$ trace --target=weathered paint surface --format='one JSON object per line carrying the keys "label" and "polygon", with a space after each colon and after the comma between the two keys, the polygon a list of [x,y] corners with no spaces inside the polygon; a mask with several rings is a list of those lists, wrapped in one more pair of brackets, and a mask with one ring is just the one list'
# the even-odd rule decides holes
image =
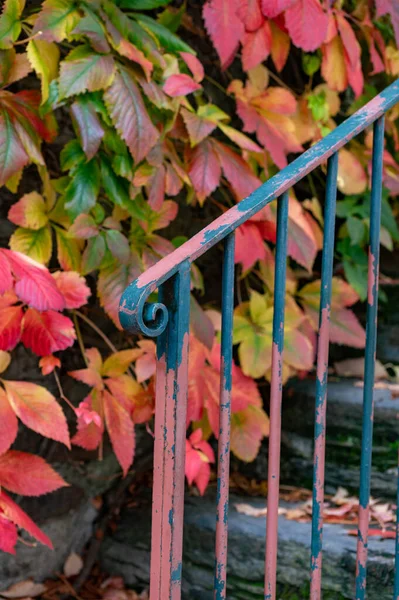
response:
{"label": "weathered paint surface", "polygon": [[277,232],[275,266],[275,281],[273,327],[272,370],[270,397],[270,424],[268,470],[267,522],[266,531],[265,584],[264,595],[265,600],[276,600],[276,577],[278,533],[278,521],[280,466],[281,425],[282,376],[283,362],[285,297],[288,228],[288,214],[289,194],[287,190],[278,201],[277,218]]}
{"label": "weathered paint surface", "polygon": [[374,126],[372,169],[372,181],[370,215],[370,233],[367,316],[363,405],[363,417],[360,474],[359,509],[356,586],[356,600],[365,600],[366,596],[367,551],[368,533],[371,466],[373,425],[373,412],[374,404],[373,399],[377,326],[379,262],[381,210],[384,134],[384,117],[380,117]]}
{"label": "weathered paint surface", "polygon": [[[328,159],[328,174],[321,289],[316,388],[311,577],[311,600],[321,600],[322,537],[323,517],[328,354],[337,170],[337,150],[375,121],[374,136],[368,291],[368,310],[367,323],[358,546],[356,582],[356,600],[365,600],[373,411],[373,394],[377,315],[380,213],[384,124],[382,115],[399,101],[399,79],[373,100],[250,195],[188,241],[148,270],[126,288],[120,303],[120,322],[125,329],[158,338],[152,539],[150,599],[155,600],[180,600],[181,594],[185,443],[186,423],[190,277],[190,263],[225,238],[225,259],[223,277],[221,384],[216,551],[214,594],[215,600],[226,600],[227,531],[232,349],[232,326],[234,263],[234,230],[279,196],[273,335],[268,487],[268,513],[266,537],[265,580],[264,599],[276,600],[277,527],[278,513],[281,419],[282,372],[284,328],[285,267],[286,263],[288,189]],[[159,288],[159,302],[147,303],[149,295]],[[396,569],[394,599],[399,600],[399,573]],[[399,524],[397,525],[396,562],[399,565]]]}
{"label": "weathered paint surface", "polygon": [[326,193],[322,264],[318,343],[315,409],[313,494],[312,525],[311,556],[311,581],[310,596],[311,600],[321,600],[322,550],[323,516],[325,464],[325,451],[328,369],[331,292],[333,268],[335,223],[338,163],[338,153],[329,158],[328,165]]}
{"label": "weathered paint surface", "polygon": [[228,528],[229,488],[230,440],[231,395],[232,385],[232,343],[234,296],[234,232],[225,239],[223,270],[222,301],[221,359],[221,369],[219,417],[218,464],[217,495],[216,552],[214,590],[214,600],[225,600],[227,591],[226,586],[227,558]]}
{"label": "weathered paint surface", "polygon": [[179,600],[181,596],[182,546],[182,529],[184,505],[184,475],[188,378],[189,302],[190,294],[190,263],[184,263],[172,280],[163,286],[160,291],[160,298],[168,307],[168,326],[158,339],[157,350],[158,359],[157,365],[155,436],[154,459],[154,476],[152,532],[151,575],[150,596],[151,600]]}

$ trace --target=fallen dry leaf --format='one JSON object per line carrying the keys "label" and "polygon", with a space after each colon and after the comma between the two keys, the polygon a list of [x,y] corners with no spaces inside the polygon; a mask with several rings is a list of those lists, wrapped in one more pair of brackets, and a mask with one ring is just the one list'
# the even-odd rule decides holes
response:
{"label": "fallen dry leaf", "polygon": [[11,586],[6,590],[0,592],[0,595],[5,598],[12,599],[20,599],[28,597],[36,597],[45,592],[47,588],[44,584],[40,583],[36,583],[31,580],[26,580],[17,583]]}
{"label": "fallen dry leaf", "polygon": [[78,575],[81,571],[83,567],[83,561],[81,557],[75,553],[71,553],[66,560],[63,568],[64,574],[67,578],[72,577]]}
{"label": "fallen dry leaf", "polygon": [[[234,506],[239,513],[258,518],[267,515],[267,507],[257,508],[251,505],[243,503],[236,503]],[[278,513],[280,515],[285,515],[288,510],[279,506]]]}
{"label": "fallen dry leaf", "polygon": [[[364,365],[365,363],[364,358],[355,358],[353,359],[348,359],[334,363],[334,368],[337,375],[343,377],[349,377],[362,378],[363,380],[364,374]],[[388,374],[384,366],[380,361],[376,360],[375,363],[375,380],[388,379]]]}
{"label": "fallen dry leaf", "polygon": [[[374,389],[385,389],[390,391],[392,395],[393,399],[399,397],[399,383],[394,383],[382,381],[377,381],[374,386]],[[357,387],[361,387],[365,386],[363,381],[359,381],[354,384]]]}

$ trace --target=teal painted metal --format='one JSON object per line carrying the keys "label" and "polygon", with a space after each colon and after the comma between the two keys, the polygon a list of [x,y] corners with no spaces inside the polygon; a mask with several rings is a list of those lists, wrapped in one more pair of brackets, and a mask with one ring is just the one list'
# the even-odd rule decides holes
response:
{"label": "teal painted metal", "polygon": [[[225,240],[223,277],[221,370],[217,526],[214,596],[215,600],[224,600],[227,596],[227,531],[231,377],[232,369],[232,326],[234,263],[234,230],[278,197],[278,223],[276,257],[273,347],[273,370],[271,390],[271,429],[269,449],[269,491],[264,600],[276,600],[277,517],[278,507],[282,381],[281,373],[284,333],[285,274],[288,216],[288,193],[291,187],[328,159],[328,166],[318,346],[315,418],[315,431],[311,581],[311,600],[321,599],[322,513],[324,490],[324,470],[329,332],[338,150],[370,125],[374,124],[372,190],[371,194],[369,284],[366,337],[364,403],[356,590],[356,600],[364,600],[366,591],[367,543],[371,464],[374,371],[377,318],[379,242],[384,126],[384,113],[399,101],[399,81],[397,81],[245,199],[229,210],[183,245],[149,269],[127,287],[122,296],[119,315],[122,326],[128,331],[158,338],[154,467],[151,579],[150,600],[179,600],[181,596],[183,511],[184,507],[184,463],[186,426],[190,272],[190,264],[221,241]],[[147,303],[149,295],[159,289],[158,303]],[[399,600],[399,577],[395,574],[395,599]],[[396,552],[399,557],[399,539]]]}

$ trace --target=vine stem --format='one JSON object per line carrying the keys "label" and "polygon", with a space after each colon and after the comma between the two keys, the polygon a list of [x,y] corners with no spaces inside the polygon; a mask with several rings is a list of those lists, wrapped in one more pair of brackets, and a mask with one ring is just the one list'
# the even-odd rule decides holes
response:
{"label": "vine stem", "polygon": [[78,310],[74,310],[74,315],[78,316],[81,319],[93,329],[104,341],[112,351],[112,352],[117,353],[118,351],[117,349],[111,341],[92,320]]}
{"label": "vine stem", "polygon": [[55,369],[53,372],[56,381],[60,396],[60,398],[66,402],[71,409],[75,412],[75,408],[69,400],[65,395],[58,375]]}
{"label": "vine stem", "polygon": [[82,336],[81,333],[79,323],[77,318],[76,311],[73,311],[73,319],[77,336],[78,342],[82,356],[84,360],[87,367],[88,367],[88,361],[86,356],[85,349]]}

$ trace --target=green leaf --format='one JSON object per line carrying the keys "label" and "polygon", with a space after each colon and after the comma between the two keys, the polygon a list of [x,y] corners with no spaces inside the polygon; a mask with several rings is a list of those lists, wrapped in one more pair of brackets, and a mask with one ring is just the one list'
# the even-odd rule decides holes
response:
{"label": "green leaf", "polygon": [[43,104],[49,99],[49,88],[50,82],[56,78],[58,74],[58,68],[60,52],[56,43],[39,40],[32,40],[28,43],[27,50],[28,58],[31,65],[41,80],[42,104]]}
{"label": "green leaf", "polygon": [[309,76],[311,76],[319,70],[321,63],[321,57],[317,54],[310,54],[302,53],[302,66],[305,73]]}
{"label": "green leaf", "polygon": [[367,266],[359,264],[354,263],[344,257],[343,263],[345,275],[346,279],[355,290],[359,296],[362,301],[366,300],[367,296]]}
{"label": "green leaf", "polygon": [[103,259],[105,254],[106,246],[104,238],[101,234],[88,240],[87,245],[83,254],[82,259],[82,274],[86,275],[87,274],[99,268]]}
{"label": "green leaf", "polygon": [[104,27],[99,17],[86,6],[84,9],[85,15],[78,23],[71,33],[73,35],[79,37],[84,34],[90,41],[92,46],[96,52],[102,53],[106,53],[110,52],[110,47],[106,38],[106,35]]}
{"label": "green leaf", "polygon": [[70,170],[75,168],[86,161],[86,157],[78,140],[75,139],[70,141],[65,145],[60,154],[60,161],[61,167],[63,171]]}
{"label": "green leaf", "polygon": [[178,30],[181,24],[183,16],[185,13],[186,8],[183,3],[180,9],[167,8],[158,16],[157,20],[161,25],[165,27],[170,31],[174,33]]}
{"label": "green leaf", "polygon": [[180,39],[180,38],[158,22],[146,15],[135,15],[136,20],[145,30],[154,35],[159,40],[160,46],[169,52],[177,53],[180,52],[187,52],[195,54],[195,51],[187,44]]}
{"label": "green leaf", "polygon": [[97,162],[94,159],[84,164],[80,164],[74,172],[71,181],[66,190],[65,195],[65,208],[72,219],[77,217],[80,213],[88,213],[96,203],[100,187],[100,170]]}
{"label": "green leaf", "polygon": [[42,9],[37,18],[32,33],[35,35],[42,31],[40,36],[41,40],[60,42],[67,37],[68,33],[75,27],[80,17],[75,5],[71,0],[45,0],[42,5]]}
{"label": "green leaf", "polygon": [[0,17],[0,49],[4,49],[11,48],[13,44],[19,37],[21,30],[21,26],[20,17],[25,4],[25,0],[6,0],[4,3],[2,13]]}
{"label": "green leaf", "polygon": [[251,291],[250,298],[249,306],[250,314],[252,321],[256,324],[263,320],[265,314],[268,309],[266,298],[264,295],[262,295],[255,291]]}
{"label": "green leaf", "polygon": [[79,272],[81,265],[81,255],[79,242],[77,240],[69,238],[67,232],[57,226],[55,229],[57,246],[57,256],[59,264],[64,271],[71,270]]}
{"label": "green leaf", "polygon": [[366,233],[366,229],[365,225],[363,221],[353,216],[349,216],[346,223],[351,242],[352,245],[359,245],[362,241]]}
{"label": "green leaf", "polygon": [[255,378],[261,378],[271,366],[272,342],[272,337],[257,334],[253,331],[252,339],[249,339],[242,342],[239,347],[238,352],[241,368],[245,375]]}
{"label": "green leaf", "polygon": [[93,104],[90,100],[83,96],[74,102],[71,107],[71,111],[75,126],[84,152],[89,160],[96,154],[99,148],[105,132],[102,126]]}
{"label": "green leaf", "polygon": [[117,0],[117,4],[122,8],[137,10],[150,10],[161,7],[166,6],[171,3],[172,0]]}
{"label": "green leaf", "polygon": [[91,212],[95,221],[97,225],[101,224],[105,218],[105,212],[102,206],[98,203],[93,207],[93,208]]}
{"label": "green leaf", "polygon": [[388,200],[388,194],[390,193],[383,189],[382,205],[381,224],[387,229],[391,236],[394,241],[399,241],[399,231],[397,223],[390,206]]}
{"label": "green leaf", "polygon": [[126,208],[131,202],[129,195],[129,185],[127,181],[115,174],[109,162],[108,158],[102,156],[101,161],[101,172],[102,182],[106,195],[111,201],[120,206]]}
{"label": "green leaf", "polygon": [[130,260],[130,248],[129,243],[127,239],[120,231],[116,230],[108,230],[106,233],[106,239],[107,245],[113,257],[123,264],[128,264]]}
{"label": "green leaf", "polygon": [[93,53],[85,46],[80,46],[72,51],[60,65],[59,93],[60,99],[65,98],[88,91],[92,92],[108,88],[112,83],[115,73],[115,65],[113,57],[109,55],[102,55]]}
{"label": "green leaf", "polygon": [[17,228],[11,237],[9,243],[11,250],[19,252],[28,256],[34,260],[42,264],[47,264],[51,257],[52,249],[52,240],[50,227],[47,226],[37,230],[21,228]]}
{"label": "green leaf", "polygon": [[134,80],[130,71],[120,66],[112,84],[105,93],[104,97],[107,108],[115,127],[122,138],[126,142],[133,157],[136,162],[140,162],[155,144],[160,134],[153,124],[148,114],[144,104],[139,90]]}

